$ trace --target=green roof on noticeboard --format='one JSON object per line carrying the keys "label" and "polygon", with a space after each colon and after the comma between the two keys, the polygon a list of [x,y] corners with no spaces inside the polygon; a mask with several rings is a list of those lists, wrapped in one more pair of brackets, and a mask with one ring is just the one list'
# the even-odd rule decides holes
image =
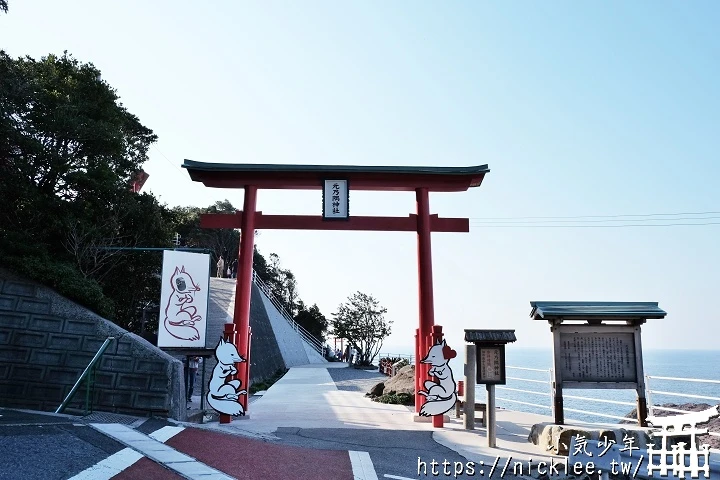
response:
{"label": "green roof on noticeboard", "polygon": [[576,320],[596,319],[619,320],[658,319],[664,318],[667,314],[664,310],[660,309],[657,302],[586,302],[576,301],[572,302],[562,301],[534,301],[530,302],[532,309],[530,316],[536,320],[553,320],[557,319]]}

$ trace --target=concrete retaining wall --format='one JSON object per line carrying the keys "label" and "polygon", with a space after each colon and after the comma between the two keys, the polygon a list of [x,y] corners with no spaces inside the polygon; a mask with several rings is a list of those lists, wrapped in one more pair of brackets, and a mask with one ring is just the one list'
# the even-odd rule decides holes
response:
{"label": "concrete retaining wall", "polygon": [[265,380],[273,376],[279,370],[284,370],[286,366],[281,350],[276,339],[266,306],[263,301],[264,295],[257,286],[253,283],[250,312],[250,324],[252,333],[251,348],[251,358],[250,379],[251,383]]}
{"label": "concrete retaining wall", "polygon": [[312,363],[326,363],[326,360],[304,341],[266,296],[258,290],[261,301],[271,325],[277,343],[285,364],[287,368]]}
{"label": "concrete retaining wall", "polygon": [[[139,415],[159,415],[183,420],[186,415],[183,370],[181,363],[140,337],[126,331],[109,321],[59,295],[50,289],[24,279],[0,268],[0,406],[54,411],[60,404],[82,372],[107,337],[115,337],[98,364],[92,398],[94,410]],[[82,387],[68,407],[68,413],[84,405],[85,391]]]}

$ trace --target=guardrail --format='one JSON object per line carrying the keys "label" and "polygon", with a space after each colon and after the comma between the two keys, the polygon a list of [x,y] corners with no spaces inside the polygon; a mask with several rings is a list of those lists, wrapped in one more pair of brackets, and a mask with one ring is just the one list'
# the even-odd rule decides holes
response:
{"label": "guardrail", "polygon": [[[502,385],[496,385],[496,390],[512,391],[532,395],[549,397],[550,401],[548,404],[540,404],[522,401],[499,396],[496,394],[496,399],[516,404],[530,406],[552,410],[552,391],[542,391],[521,389],[513,388]],[[511,380],[521,381],[529,383],[540,384],[547,386],[551,386],[551,380],[546,381],[521,377],[510,376],[506,375],[506,379]],[[508,370],[533,371],[547,374],[551,376],[551,371],[547,369],[538,369],[522,367],[506,366],[507,371]]]}
{"label": "guardrail", "polygon": [[[651,380],[694,383],[711,384],[720,385],[720,380],[714,380],[690,378],[667,377],[659,376],[646,375],[646,393],[649,411],[650,415],[654,415],[655,410],[675,412],[676,413],[689,413],[686,411],[653,404],[652,399],[654,395],[660,395],[674,397],[678,397],[686,399],[709,400],[720,404],[720,397],[716,397],[712,396],[673,392],[661,390],[655,390],[650,387]],[[720,433],[714,432],[708,432],[708,435],[720,438]],[[710,449],[716,452],[720,452],[720,450]]]}
{"label": "guardrail", "polygon": [[391,358],[395,358],[406,359],[411,365],[414,364],[414,355],[401,354],[391,353],[384,353],[380,352],[376,357],[378,359],[387,358],[385,357]]}
{"label": "guardrail", "polygon": [[[520,376],[505,376],[509,380],[543,385],[547,388],[534,390],[523,388],[518,388],[501,385],[496,385],[496,390],[521,393],[525,396],[547,397],[548,402],[543,404],[496,395],[496,399],[510,403],[543,409],[552,412],[552,369],[540,369],[511,366],[506,366],[508,370],[536,372],[549,375],[547,380],[533,379]],[[720,380],[713,380],[690,378],[666,377],[646,375],[646,394],[650,416],[653,415],[655,410],[668,411],[678,413],[688,413],[688,411],[660,406],[652,403],[653,396],[663,395],[688,399],[709,401],[720,404],[720,397],[705,395],[682,393],[664,390],[651,389],[651,380],[659,381],[689,382],[720,385]],[[623,401],[564,394],[563,398],[614,405],[627,406],[629,411],[637,406],[634,402]],[[595,417],[628,421],[633,420],[624,416],[566,407],[563,410],[570,412],[578,413]],[[720,437],[720,433],[708,432],[711,436]]]}
{"label": "guardrail", "polygon": [[324,349],[322,343],[302,326],[298,324],[277,299],[270,288],[257,274],[254,269],[253,271],[252,280],[268,298],[275,307],[292,327],[301,337],[307,343],[324,358]]}

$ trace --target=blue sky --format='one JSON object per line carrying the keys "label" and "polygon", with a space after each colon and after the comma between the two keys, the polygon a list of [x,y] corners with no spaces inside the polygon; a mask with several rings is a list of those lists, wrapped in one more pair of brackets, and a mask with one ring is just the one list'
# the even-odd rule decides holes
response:
{"label": "blue sky", "polygon": [[[669,314],[665,320],[650,320],[642,332],[646,348],[717,348],[718,310],[714,304],[720,282],[719,225],[662,227],[582,228],[500,228],[480,222],[487,217],[555,217],[720,211],[720,160],[720,36],[720,4],[711,1],[505,2],[384,2],[377,1],[235,2],[129,1],[112,5],[88,0],[68,2],[10,0],[10,14],[0,16],[0,46],[14,56],[69,52],[81,61],[94,63],[117,91],[124,105],[160,137],[145,167],[150,177],[145,187],[169,205],[205,205],[227,198],[240,209],[243,191],[213,190],[191,182],[180,166],[185,158],[208,162],[387,165],[489,165],[491,170],[482,186],[465,193],[431,194],[431,212],[472,219],[470,234],[433,234],[436,323],[444,325],[450,343],[460,348],[464,328],[516,328],[519,346],[550,347],[548,324],[529,320],[530,300],[657,301]],[[328,315],[357,289],[378,297],[395,324],[384,351],[410,352],[417,320],[416,237],[407,233],[262,231],[256,242],[261,253],[276,252],[298,278],[301,297]],[[321,192],[259,191],[258,208],[267,214],[321,214]],[[351,193],[353,215],[406,215],[415,209],[413,193]]]}

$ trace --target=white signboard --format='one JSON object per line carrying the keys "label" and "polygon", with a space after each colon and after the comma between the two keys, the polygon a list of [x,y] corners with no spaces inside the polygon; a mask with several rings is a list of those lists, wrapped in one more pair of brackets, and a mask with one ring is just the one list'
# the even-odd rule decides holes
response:
{"label": "white signboard", "polygon": [[204,348],[206,335],[210,256],[205,254],[165,250],[163,258],[163,266],[158,335],[158,347],[199,347]]}
{"label": "white signboard", "polygon": [[349,188],[347,180],[325,180],[323,187],[323,219],[349,219]]}

